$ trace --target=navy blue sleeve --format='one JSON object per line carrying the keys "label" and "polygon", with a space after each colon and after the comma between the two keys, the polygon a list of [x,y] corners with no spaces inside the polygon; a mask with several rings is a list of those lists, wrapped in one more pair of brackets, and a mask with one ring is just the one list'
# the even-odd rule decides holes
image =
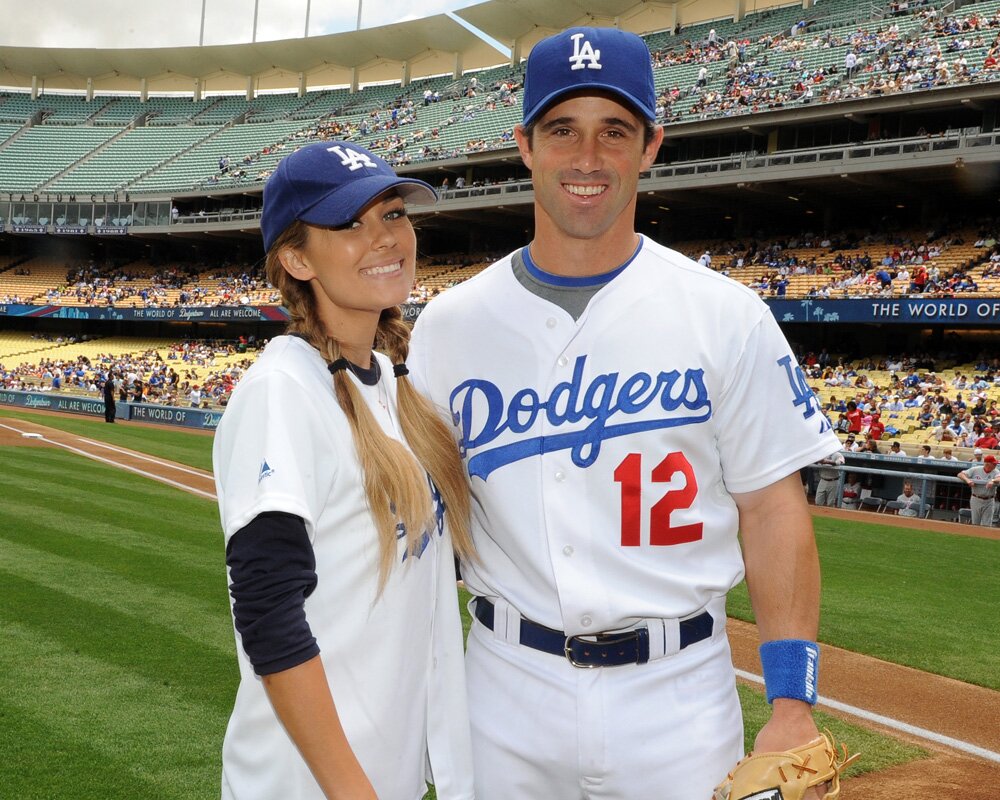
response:
{"label": "navy blue sleeve", "polygon": [[303,521],[300,517],[285,513],[269,512],[260,515],[231,537],[227,547],[226,560],[229,567],[235,626],[241,637],[243,647],[257,675],[267,675],[292,668],[318,655],[320,651],[306,618],[304,603],[317,584],[315,556]]}

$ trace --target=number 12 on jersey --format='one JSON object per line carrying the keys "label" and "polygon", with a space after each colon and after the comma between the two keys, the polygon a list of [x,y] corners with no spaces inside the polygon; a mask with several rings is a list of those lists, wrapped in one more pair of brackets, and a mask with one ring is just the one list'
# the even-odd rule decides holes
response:
{"label": "number 12 on jersey", "polygon": [[[686,481],[683,488],[669,490],[650,507],[649,544],[655,546],[669,546],[702,540],[703,526],[701,522],[683,525],[671,525],[671,515],[672,511],[690,508],[697,494],[698,488],[693,469],[682,452],[669,453],[657,466],[652,469],[650,477],[653,484],[670,482],[677,473],[681,473]],[[614,472],[614,480],[621,485],[621,546],[641,546],[643,475],[642,454],[632,453],[625,457]]]}

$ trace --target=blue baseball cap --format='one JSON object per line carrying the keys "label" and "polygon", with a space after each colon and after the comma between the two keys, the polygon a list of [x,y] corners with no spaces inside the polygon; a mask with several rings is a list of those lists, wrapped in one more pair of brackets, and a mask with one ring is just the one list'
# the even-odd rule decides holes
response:
{"label": "blue baseball cap", "polygon": [[397,176],[388,163],[358,144],[332,140],[309,144],[282,159],[265,184],[263,194],[263,209],[260,224],[266,252],[295,219],[312,224],[335,227],[346,224],[355,218],[368,203],[387,190],[395,189],[405,200],[419,204],[432,204],[438,198],[432,187],[421,180]]}
{"label": "blue baseball cap", "polygon": [[527,61],[523,105],[524,111],[523,124],[528,125],[547,107],[564,94],[582,90],[604,90],[617,95],[634,107],[646,120],[655,121],[656,98],[650,51],[639,35],[611,28],[574,27],[542,40],[532,49]]}

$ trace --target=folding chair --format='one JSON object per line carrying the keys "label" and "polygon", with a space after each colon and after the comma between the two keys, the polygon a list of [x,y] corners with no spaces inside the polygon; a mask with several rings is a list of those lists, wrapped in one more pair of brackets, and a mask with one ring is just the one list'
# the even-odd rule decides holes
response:
{"label": "folding chair", "polygon": [[884,506],[885,502],[883,499],[875,496],[862,497],[860,501],[860,510],[872,511],[873,513],[877,513],[881,512]]}

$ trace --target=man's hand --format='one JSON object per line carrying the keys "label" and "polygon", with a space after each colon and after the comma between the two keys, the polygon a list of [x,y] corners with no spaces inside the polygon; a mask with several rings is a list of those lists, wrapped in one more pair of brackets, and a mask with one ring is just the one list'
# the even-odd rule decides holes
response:
{"label": "man's hand", "polygon": [[[765,752],[780,752],[793,749],[816,739],[820,734],[813,719],[811,706],[804,702],[786,698],[775,698],[771,717],[759,732],[755,740],[753,751],[758,753]],[[815,786],[806,793],[804,800],[822,800],[826,792]]]}

